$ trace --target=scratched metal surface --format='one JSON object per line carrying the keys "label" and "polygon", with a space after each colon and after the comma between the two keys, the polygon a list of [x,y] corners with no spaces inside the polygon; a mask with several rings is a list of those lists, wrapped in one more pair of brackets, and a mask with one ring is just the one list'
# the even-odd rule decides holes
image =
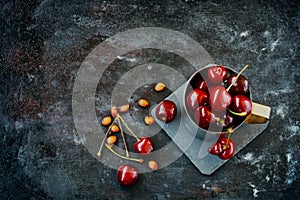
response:
{"label": "scratched metal surface", "polygon": [[[0,4],[0,34],[1,38],[0,59],[0,111],[1,115],[0,120],[0,199],[184,199],[196,199],[216,197],[218,199],[249,199],[257,197],[263,199],[293,199],[300,194],[299,162],[300,158],[299,113],[299,26],[300,20],[299,1],[274,1],[270,2],[256,1],[241,2],[237,1],[127,1],[99,1],[89,0],[85,1],[43,0],[37,1],[3,0]],[[154,26],[167,28],[179,31],[193,38],[203,46],[215,62],[238,69],[247,63],[251,66],[246,72],[251,82],[253,101],[272,107],[270,122],[266,130],[230,160],[210,176],[203,175],[186,156],[182,155],[171,164],[157,171],[142,174],[137,184],[131,188],[121,188],[115,180],[115,170],[99,162],[88,150],[84,144],[84,140],[76,130],[72,119],[72,89],[77,72],[85,57],[102,41],[122,31],[143,26]],[[133,52],[125,55],[110,66],[99,82],[96,99],[96,110],[99,118],[107,114],[110,104],[111,92],[118,79],[136,65],[152,62],[158,62],[172,67],[188,78],[195,70],[186,61],[170,53],[151,49]],[[151,85],[142,86],[132,94],[130,115],[137,125],[143,125],[142,117],[149,111],[140,109],[135,103],[139,97],[146,96],[154,104],[172,93],[169,89],[158,95],[151,91]],[[151,138],[157,149],[171,142],[168,136],[162,131]],[[173,154],[180,153],[174,150]]]}

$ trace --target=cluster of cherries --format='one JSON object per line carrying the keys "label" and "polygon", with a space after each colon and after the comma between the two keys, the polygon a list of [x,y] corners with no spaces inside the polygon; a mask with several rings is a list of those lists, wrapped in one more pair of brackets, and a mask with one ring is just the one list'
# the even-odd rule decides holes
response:
{"label": "cluster of cherries", "polygon": [[202,70],[191,79],[191,88],[186,95],[186,102],[187,110],[194,122],[204,129],[214,132],[222,133],[227,132],[229,133],[228,138],[224,138],[224,134],[221,134],[219,139],[209,150],[210,153],[217,155],[222,159],[228,159],[233,156],[235,149],[233,141],[230,139],[230,135],[233,131],[233,129],[241,124],[251,112],[252,108],[252,103],[250,99],[249,83],[248,79],[241,74],[248,66],[247,64],[238,74],[223,66],[213,66]]}

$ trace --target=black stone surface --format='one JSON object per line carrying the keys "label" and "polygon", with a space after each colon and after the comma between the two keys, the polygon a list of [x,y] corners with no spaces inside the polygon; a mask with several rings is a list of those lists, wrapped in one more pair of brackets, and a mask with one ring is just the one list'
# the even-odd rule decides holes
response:
{"label": "black stone surface", "polygon": [[[0,162],[0,199],[185,199],[198,199],[215,197],[219,199],[251,199],[257,197],[263,199],[295,199],[300,193],[299,164],[300,160],[299,99],[299,72],[300,9],[298,1],[174,1],[85,1],[81,0],[69,1],[55,0],[33,1],[9,1],[3,0],[0,4],[0,36],[1,40],[0,57],[0,95]],[[121,188],[115,178],[116,170],[104,165],[88,152],[79,133],[75,129],[72,116],[72,90],[77,71],[85,57],[102,41],[122,31],[134,28],[151,26],[162,27],[176,30],[190,36],[201,44],[217,63],[239,69],[247,63],[251,66],[246,73],[250,78],[254,101],[271,106],[272,112],[268,129],[211,176],[202,175],[184,155],[170,165],[155,172],[142,174],[137,184],[131,188]],[[136,64],[115,62],[100,80],[96,108],[99,117],[104,116],[110,106],[111,89],[117,78]],[[141,63],[160,61],[167,65],[174,62],[174,67],[187,77],[192,73],[192,67],[180,67],[181,59],[158,51],[148,50],[141,54],[137,52],[127,56],[141,57]],[[162,133],[153,138],[156,145],[163,146],[169,138]],[[142,95],[150,95],[148,89],[142,88],[133,94],[132,104]],[[134,110],[131,114],[141,123],[142,111]],[[159,59],[160,54],[164,54],[164,59]],[[162,95],[167,96],[170,91],[166,91]]]}

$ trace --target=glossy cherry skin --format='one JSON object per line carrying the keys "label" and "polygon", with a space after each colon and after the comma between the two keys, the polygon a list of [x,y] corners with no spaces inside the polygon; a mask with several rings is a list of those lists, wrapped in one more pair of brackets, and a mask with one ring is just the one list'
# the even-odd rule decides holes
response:
{"label": "glossy cherry skin", "polygon": [[247,114],[247,115],[251,113],[252,109],[252,104],[251,100],[247,97],[243,95],[237,95],[233,97],[231,106],[230,107],[234,112],[239,113],[246,112]]}
{"label": "glossy cherry skin", "polygon": [[119,183],[123,186],[130,186],[134,184],[137,180],[139,176],[138,171],[133,167],[129,165],[125,164],[124,164],[120,166],[117,172],[117,179]]}
{"label": "glossy cherry skin", "polygon": [[154,147],[153,149],[153,144],[151,139],[147,137],[141,137],[139,141],[134,144],[134,148],[136,152],[144,155],[149,155],[151,151],[153,151]]}
{"label": "glossy cherry skin", "polygon": [[210,82],[211,83],[215,84],[219,84],[224,83],[222,82],[226,79],[227,75],[227,70],[222,66],[214,66],[209,68],[207,73],[207,77]]}
{"label": "glossy cherry skin", "polygon": [[207,91],[208,89],[206,82],[203,80],[201,80],[197,82],[195,86],[195,89],[201,89],[199,90]]}
{"label": "glossy cherry skin", "polygon": [[177,108],[176,104],[172,101],[168,100],[163,100],[156,108],[156,117],[160,120],[165,122],[168,123],[174,120],[177,114]]}
{"label": "glossy cherry skin", "polygon": [[[212,145],[212,147],[208,149],[209,153],[219,156],[221,159],[226,160],[232,158],[235,152],[235,147],[234,142],[230,139],[228,139],[224,137],[220,137],[216,143]],[[227,147],[226,145],[227,143]]]}
{"label": "glossy cherry skin", "polygon": [[233,116],[228,113],[226,113],[224,117],[220,118],[218,118],[220,119],[216,121],[217,126],[219,127],[226,128],[232,126],[234,122],[234,120]]}
{"label": "glossy cherry skin", "polygon": [[208,104],[209,96],[208,98],[208,93],[202,90],[198,89],[193,89],[188,95],[186,99],[187,106],[192,109],[197,109],[199,106]]}
{"label": "glossy cherry skin", "polygon": [[[223,152],[218,155],[221,159],[226,160],[232,158],[235,152],[235,147],[234,142],[230,139],[229,139],[222,137],[223,138],[219,138],[218,142],[221,143],[223,151]],[[227,141],[227,139],[228,140],[228,144]],[[227,147],[226,144],[226,142],[227,143]],[[225,147],[226,146],[226,149]]]}
{"label": "glossy cherry skin", "polygon": [[234,82],[234,83],[231,87],[229,91],[229,93],[234,95],[237,94],[247,94],[245,93],[249,92],[249,82],[247,78],[246,78],[242,75],[239,76],[237,80],[235,80],[237,75],[238,74],[232,74],[227,80],[228,86]]}
{"label": "glossy cherry skin", "polygon": [[199,106],[201,107],[197,108],[194,114],[194,118],[196,122],[200,127],[205,129],[206,128],[212,123],[215,122],[215,118],[213,114],[212,112],[211,114],[210,108],[207,106]]}
{"label": "glossy cherry skin", "polygon": [[218,155],[222,153],[223,151],[223,149],[221,143],[217,141],[212,147],[208,149],[209,153],[213,154],[214,155]]}
{"label": "glossy cherry skin", "polygon": [[230,94],[226,91],[225,87],[221,86],[214,86],[216,87],[212,87],[209,91],[209,103],[211,107],[212,110],[217,111],[217,112],[226,110],[230,105],[232,100],[232,98]]}

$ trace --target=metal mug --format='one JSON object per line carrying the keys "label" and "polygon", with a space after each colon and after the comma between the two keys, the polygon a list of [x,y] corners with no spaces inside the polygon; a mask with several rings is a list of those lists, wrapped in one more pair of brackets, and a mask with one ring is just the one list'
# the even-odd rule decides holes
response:
{"label": "metal mug", "polygon": [[[193,89],[192,86],[196,80],[200,75],[204,80],[207,79],[203,75],[207,72],[208,68],[215,66],[220,66],[216,64],[210,64],[195,72],[189,79],[184,89],[183,96],[183,106],[187,116],[188,116],[190,122],[193,123],[193,126],[198,126],[199,131],[198,129],[196,136],[198,138],[203,139],[207,133],[212,134],[218,134],[216,135],[225,134],[229,132],[225,130],[216,131],[202,128],[196,123],[194,119],[191,115],[191,111],[190,110],[187,106],[186,100],[187,96],[192,89]],[[247,95],[250,100],[251,100],[252,104],[252,109],[251,114],[246,117],[241,121],[237,124],[235,126],[232,131],[234,131],[244,124],[249,123],[262,123],[266,122],[269,118],[271,110],[271,108],[267,106],[256,103],[252,101],[251,88],[249,88],[249,92]],[[225,67],[230,74],[237,73],[235,70],[229,67],[223,66],[224,67]]]}

